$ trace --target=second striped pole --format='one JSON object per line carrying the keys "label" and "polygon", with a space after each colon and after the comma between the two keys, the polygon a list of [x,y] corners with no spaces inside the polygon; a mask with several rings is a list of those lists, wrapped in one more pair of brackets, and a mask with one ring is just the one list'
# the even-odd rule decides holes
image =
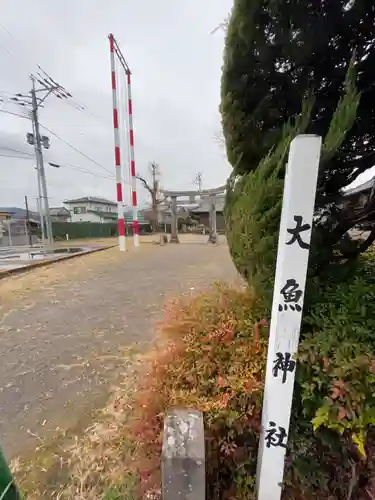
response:
{"label": "second striped pole", "polygon": [[131,86],[131,73],[129,69],[127,72],[128,108],[129,132],[130,162],[131,185],[132,193],[132,201],[133,223],[133,236],[134,246],[137,247],[139,246],[139,233],[138,210],[137,202],[136,179],[136,168],[135,164],[134,143],[133,115],[132,99]]}

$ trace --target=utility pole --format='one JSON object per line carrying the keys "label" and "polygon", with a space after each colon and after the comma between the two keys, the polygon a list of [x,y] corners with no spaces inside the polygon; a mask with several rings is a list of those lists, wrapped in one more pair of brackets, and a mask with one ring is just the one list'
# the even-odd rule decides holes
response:
{"label": "utility pole", "polygon": [[200,193],[202,190],[203,176],[201,172],[198,172],[193,182],[193,183],[198,185],[198,189]]}
{"label": "utility pole", "polygon": [[25,204],[26,212],[27,230],[29,242],[29,245],[32,246],[32,242],[31,229],[29,213],[28,202],[27,196],[25,196]]}
{"label": "utility pole", "polygon": [[156,196],[159,190],[159,179],[158,181],[159,173],[159,166],[154,162],[152,162],[150,166],[152,176],[152,180],[153,190]]}
{"label": "utility pole", "polygon": [[53,242],[52,224],[49,207],[46,178],[45,173],[41,139],[39,127],[38,114],[38,101],[36,95],[35,84],[35,80],[33,76],[31,76],[32,84],[31,94],[32,102],[32,118],[35,135],[34,136],[34,145],[37,164],[37,168],[39,172],[41,185],[42,199],[43,203],[42,204],[46,222],[47,240],[50,246]]}
{"label": "utility pole", "polygon": [[152,198],[153,206],[153,216],[155,219],[155,229],[157,230],[161,222],[160,209],[160,185],[159,178],[160,176],[159,165],[152,161],[151,166],[152,179],[153,189],[154,194]]}
{"label": "utility pole", "polygon": [[43,208],[41,202],[41,189],[40,174],[39,170],[36,165],[37,175],[37,199],[36,197],[37,204],[37,208],[40,218],[41,237],[43,242],[45,241],[44,220]]}
{"label": "utility pole", "polygon": [[[38,176],[38,186],[41,191],[40,197],[41,201],[41,223],[43,224],[42,219],[44,219],[46,224],[47,240],[50,245],[53,243],[53,236],[47,189],[47,185],[43,157],[43,148],[49,149],[50,145],[48,136],[40,136],[40,129],[38,117],[38,111],[46,99],[50,94],[54,94],[57,98],[62,99],[72,98],[72,95],[67,90],[55,81],[39,66],[40,72],[37,73],[37,77],[30,75],[32,83],[32,87],[29,93],[24,94],[18,93],[10,99],[14,101],[19,105],[31,108],[32,125],[33,133],[26,133],[27,143],[34,146],[36,161],[36,165]],[[45,93],[43,97],[36,97],[39,92]],[[41,86],[36,89],[36,82]],[[42,235],[44,234],[42,225]]]}

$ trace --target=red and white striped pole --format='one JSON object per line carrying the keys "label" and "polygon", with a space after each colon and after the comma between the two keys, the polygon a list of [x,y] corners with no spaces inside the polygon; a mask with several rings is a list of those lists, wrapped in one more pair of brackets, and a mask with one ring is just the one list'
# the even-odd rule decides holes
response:
{"label": "red and white striped pole", "polygon": [[112,34],[109,35],[110,47],[111,75],[112,87],[113,115],[114,135],[115,157],[116,181],[117,197],[118,219],[118,229],[119,247],[121,251],[126,251],[125,225],[124,218],[123,196],[122,189],[121,161],[119,127],[119,118],[117,98],[116,73],[115,70],[115,55],[114,38]]}
{"label": "red and white striped pole", "polygon": [[129,69],[127,73],[128,106],[129,133],[130,155],[130,170],[131,178],[132,200],[133,222],[133,238],[134,246],[137,247],[139,246],[139,233],[138,210],[137,202],[136,181],[136,169],[135,165],[134,142],[133,115],[132,103],[131,82],[131,73]]}

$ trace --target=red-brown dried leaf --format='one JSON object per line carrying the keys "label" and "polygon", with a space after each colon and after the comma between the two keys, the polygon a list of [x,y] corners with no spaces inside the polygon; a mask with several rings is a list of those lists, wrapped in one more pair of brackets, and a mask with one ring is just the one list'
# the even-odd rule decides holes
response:
{"label": "red-brown dried leaf", "polygon": [[338,416],[338,420],[340,420],[340,421],[344,419],[345,417],[346,419],[347,413],[346,409],[342,406],[340,406]]}
{"label": "red-brown dried leaf", "polygon": [[223,342],[226,344],[231,342],[234,338],[234,332],[231,330],[227,330],[229,331],[226,331],[222,338]]}
{"label": "red-brown dried leaf", "polygon": [[254,341],[256,344],[259,343],[261,335],[261,327],[260,323],[255,323],[254,326]]}
{"label": "red-brown dried leaf", "polygon": [[226,393],[224,395],[223,393],[221,404],[222,407],[225,408],[228,406],[229,399],[229,395],[230,394]]}
{"label": "red-brown dried leaf", "polygon": [[336,387],[333,387],[331,391],[331,395],[332,399],[336,399],[340,397],[342,394],[340,389]]}
{"label": "red-brown dried leaf", "polygon": [[339,389],[344,389],[345,387],[345,382],[343,380],[339,379],[333,382],[333,386],[336,387],[341,388]]}
{"label": "red-brown dried leaf", "polygon": [[335,380],[332,385],[331,395],[332,399],[336,399],[340,397],[345,395],[346,390],[345,389],[345,384],[343,380]]}

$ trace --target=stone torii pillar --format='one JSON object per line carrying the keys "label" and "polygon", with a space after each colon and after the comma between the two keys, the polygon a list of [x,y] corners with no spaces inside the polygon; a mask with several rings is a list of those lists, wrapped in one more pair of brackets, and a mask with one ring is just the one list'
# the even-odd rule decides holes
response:
{"label": "stone torii pillar", "polygon": [[170,243],[179,243],[178,233],[178,229],[177,208],[177,196],[172,194],[171,199],[171,234]]}
{"label": "stone torii pillar", "polygon": [[215,195],[211,195],[209,198],[209,237],[208,242],[211,243],[216,244],[217,242],[217,229],[216,208],[216,199]]}

